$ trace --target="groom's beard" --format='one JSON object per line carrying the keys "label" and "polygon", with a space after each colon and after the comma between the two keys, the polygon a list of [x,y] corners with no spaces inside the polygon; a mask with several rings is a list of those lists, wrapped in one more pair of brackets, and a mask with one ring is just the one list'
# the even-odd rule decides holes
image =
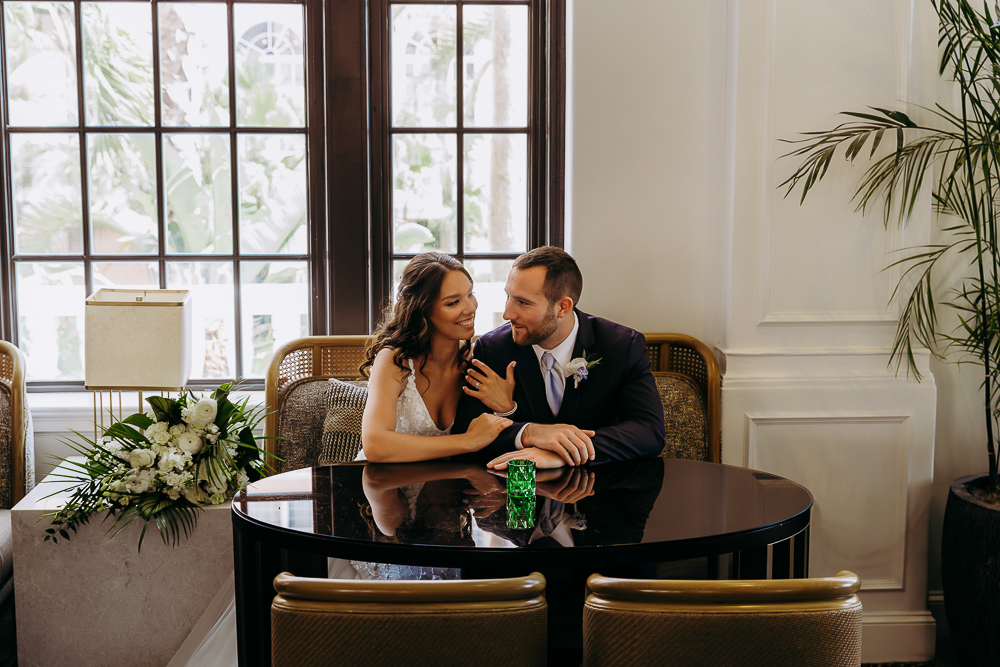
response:
{"label": "groom's beard", "polygon": [[514,342],[519,345],[524,346],[528,346],[542,343],[556,333],[558,329],[557,307],[552,307],[541,322],[534,328],[526,326],[519,336],[517,330],[512,329]]}

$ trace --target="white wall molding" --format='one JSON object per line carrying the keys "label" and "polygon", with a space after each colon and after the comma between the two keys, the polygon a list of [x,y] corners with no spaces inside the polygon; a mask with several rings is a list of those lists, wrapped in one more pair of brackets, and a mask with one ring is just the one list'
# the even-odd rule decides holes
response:
{"label": "white wall molding", "polygon": [[[884,441],[875,442],[876,448],[889,451],[883,454],[884,461],[857,461],[859,465],[863,463],[880,464],[881,487],[885,492],[878,495],[880,508],[891,515],[892,519],[879,533],[856,542],[865,542],[867,547],[881,546],[888,558],[881,568],[875,567],[875,575],[866,573],[862,580],[862,590],[902,590],[904,586],[905,540],[907,519],[908,469],[909,460],[911,413],[878,414],[874,413],[804,413],[800,414],[780,413],[745,414],[744,468],[773,470],[774,464],[759,454],[769,446],[766,440],[762,443],[761,432],[765,430],[775,431],[787,427],[798,427],[796,431],[833,431],[846,426],[860,426],[865,431],[873,431],[873,426],[889,424],[892,435]],[[851,499],[819,496],[815,502],[831,505],[841,504],[836,508],[839,514],[852,509]],[[814,538],[821,541],[814,545],[813,553],[828,547],[822,541],[825,534],[818,531]],[[859,532],[865,516],[859,512]],[[844,458],[835,452],[830,455],[834,460]],[[868,492],[873,496],[880,493],[878,488]],[[876,544],[881,538],[883,545]]]}

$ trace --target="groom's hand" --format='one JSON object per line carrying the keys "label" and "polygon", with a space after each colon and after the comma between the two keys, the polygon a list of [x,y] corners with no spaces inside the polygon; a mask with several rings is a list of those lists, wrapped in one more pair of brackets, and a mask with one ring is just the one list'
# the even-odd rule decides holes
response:
{"label": "groom's hand", "polygon": [[565,462],[557,455],[547,450],[535,448],[527,448],[519,451],[509,452],[488,462],[486,467],[497,470],[506,470],[508,461],[515,459],[523,459],[535,461],[536,469],[541,469],[558,468],[564,466]]}
{"label": "groom's hand", "polygon": [[591,438],[595,435],[595,431],[582,429],[569,424],[548,424],[530,423],[525,428],[521,437],[521,443],[526,447],[538,448],[550,451],[558,455],[568,465],[573,466],[580,465],[594,459],[595,451]]}

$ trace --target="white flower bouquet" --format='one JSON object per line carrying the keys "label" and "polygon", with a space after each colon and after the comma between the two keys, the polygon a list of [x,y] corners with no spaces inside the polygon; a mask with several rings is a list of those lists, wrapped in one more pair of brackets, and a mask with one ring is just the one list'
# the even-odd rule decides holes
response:
{"label": "white flower bouquet", "polygon": [[202,506],[225,503],[250,482],[259,479],[268,467],[264,460],[264,452],[257,446],[253,430],[265,416],[263,407],[247,407],[248,398],[234,403],[229,399],[232,383],[220,386],[209,398],[196,399],[189,391],[174,399],[157,396],[146,398],[151,410],[131,415],[104,428],[98,443],[74,431],[84,442],[63,441],[85,458],[83,462],[62,458],[58,459],[72,469],[62,477],[73,482],[74,491],[66,505],[52,515],[45,540],[70,539],[69,531],[87,523],[94,514],[107,510],[106,520],[114,518],[109,533],[113,536],[137,518],[145,522],[139,540],[139,549],[149,524],[153,522],[165,543],[178,544],[182,533],[186,538],[195,526]]}

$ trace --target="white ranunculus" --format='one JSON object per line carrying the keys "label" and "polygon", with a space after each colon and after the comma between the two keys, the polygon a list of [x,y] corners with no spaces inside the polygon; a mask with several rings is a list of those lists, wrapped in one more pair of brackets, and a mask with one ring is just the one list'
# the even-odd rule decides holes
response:
{"label": "white ranunculus", "polygon": [[218,412],[217,400],[210,398],[203,398],[196,403],[193,409],[193,421],[205,425],[214,422]]}
{"label": "white ranunculus", "polygon": [[564,376],[571,377],[576,374],[582,369],[586,369],[587,363],[585,359],[579,357],[574,359],[573,359],[563,365]]}
{"label": "white ranunculus", "polygon": [[201,451],[203,444],[202,438],[192,432],[188,431],[178,436],[178,447],[182,450],[191,454],[196,454]]}
{"label": "white ranunculus", "polygon": [[151,466],[155,462],[156,456],[153,451],[146,449],[137,449],[130,451],[128,457],[129,463],[132,468],[141,468]]}

